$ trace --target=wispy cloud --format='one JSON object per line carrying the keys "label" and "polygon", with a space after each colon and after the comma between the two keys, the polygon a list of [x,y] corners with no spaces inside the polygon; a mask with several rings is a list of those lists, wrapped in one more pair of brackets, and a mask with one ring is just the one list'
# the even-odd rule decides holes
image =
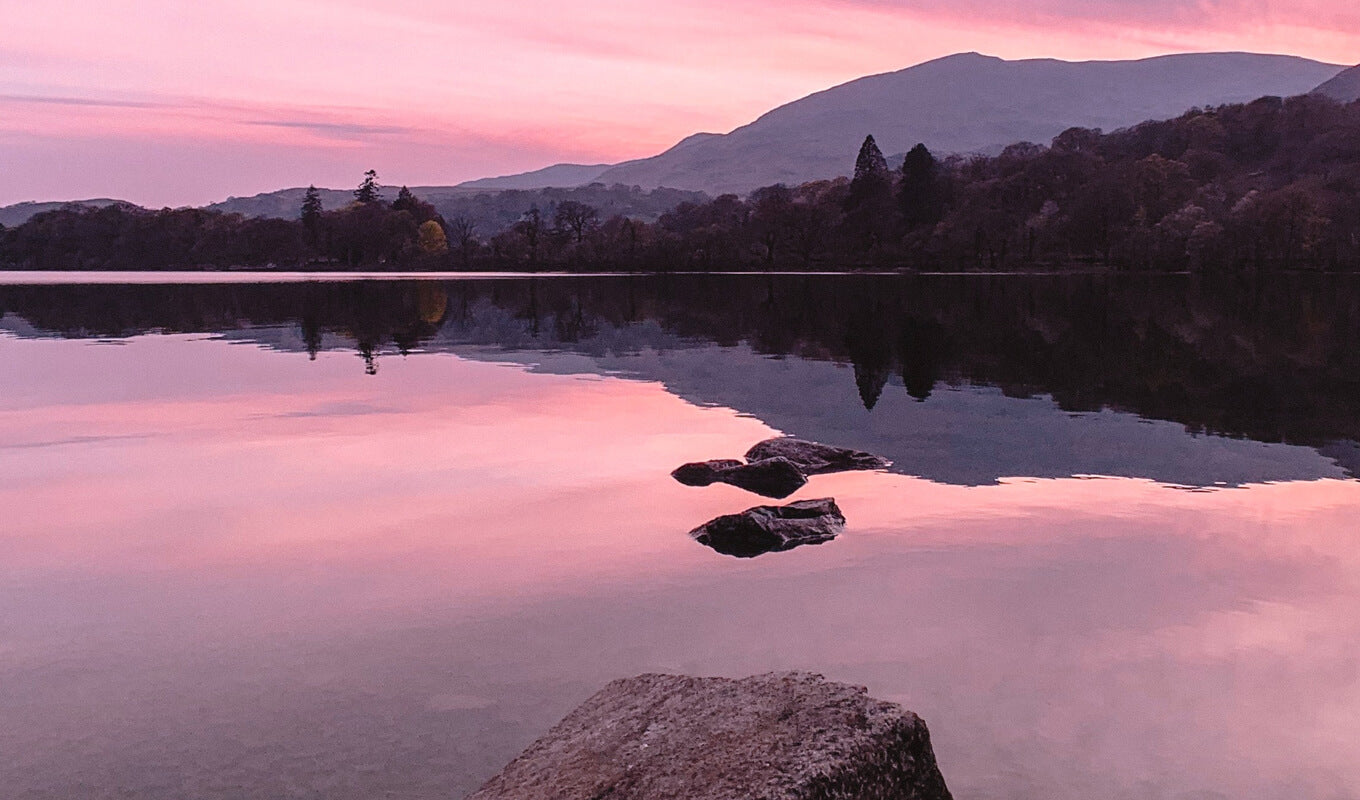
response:
{"label": "wispy cloud", "polygon": [[248,120],[244,124],[258,126],[285,128],[309,131],[322,135],[348,139],[372,136],[391,135],[410,135],[418,132],[419,128],[393,125],[377,125],[354,123],[306,121],[300,120]]}
{"label": "wispy cloud", "polygon": [[[201,202],[273,187],[266,182],[318,183],[372,166],[398,180],[424,184],[515,172],[564,161],[616,161],[651,155],[698,130],[729,131],[777,105],[865,74],[890,71],[954,52],[974,50],[1007,58],[1131,58],[1185,50],[1248,50],[1291,53],[1339,63],[1360,59],[1360,11],[1351,0],[817,0],[675,0],[661,4],[623,0],[518,0],[512,4],[467,0],[247,0],[187,4],[177,0],[55,0],[6,8],[0,40],[0,201],[130,193],[122,189],[132,174],[144,202]],[[209,173],[238,185],[209,184]]]}
{"label": "wispy cloud", "polygon": [[[829,8],[862,8],[889,14],[915,15],[927,14],[994,24],[1001,22],[1031,26],[1052,26],[1056,23],[1098,24],[1103,27],[1131,26],[1157,31],[1195,32],[1209,42],[1219,35],[1256,29],[1315,30],[1329,33],[1348,32],[1353,43],[1360,28],[1360,6],[1341,0],[1185,0],[1029,0],[1021,4],[1004,0],[820,0]],[[1281,47],[1290,48],[1298,45],[1298,41],[1280,41]]]}
{"label": "wispy cloud", "polygon": [[22,95],[16,94],[0,94],[0,103],[21,105],[26,104],[34,104],[83,107],[136,108],[146,109],[171,107],[169,103],[62,96]]}

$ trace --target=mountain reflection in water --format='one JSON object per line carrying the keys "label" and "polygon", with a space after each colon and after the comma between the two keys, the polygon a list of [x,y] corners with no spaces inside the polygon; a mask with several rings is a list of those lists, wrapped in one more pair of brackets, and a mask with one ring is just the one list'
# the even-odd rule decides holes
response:
{"label": "mountain reflection in water", "polygon": [[[355,349],[371,374],[386,356],[445,351],[471,359],[522,361],[543,372],[596,372],[657,381],[694,404],[729,406],[793,435],[881,453],[894,461],[896,471],[950,483],[983,484],[1008,476],[1120,475],[1196,487],[1356,474],[1360,461],[1360,281],[1353,276],[1293,276],[1257,280],[1174,276],[1019,276],[658,276],[285,284],[0,286],[1,326],[20,336],[119,338],[151,332],[206,333],[283,350]],[[1254,447],[1252,442],[1304,445],[1322,457]]]}
{"label": "mountain reflection in water", "polygon": [[[1356,547],[1360,421],[1357,285],[1348,278],[1296,277],[1257,283],[1184,278],[646,276],[254,285],[0,285],[0,509],[0,795],[26,800],[464,797],[576,704],[617,676],[658,671],[737,676],[787,668],[817,671],[907,705],[929,722],[941,766],[957,797],[1060,800],[1360,795],[1354,744],[1360,737],[1360,548]],[[741,457],[753,443],[781,433],[885,455],[892,470],[818,475],[780,504],[834,497],[848,523],[833,540],[750,559],[729,558],[694,543],[687,530],[760,501],[732,486],[684,487],[668,474],[685,461]]]}

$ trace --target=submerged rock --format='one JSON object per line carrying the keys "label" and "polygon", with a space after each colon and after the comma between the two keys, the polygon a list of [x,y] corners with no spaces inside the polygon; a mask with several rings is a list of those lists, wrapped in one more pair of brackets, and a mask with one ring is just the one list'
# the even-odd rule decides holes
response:
{"label": "submerged rock", "polygon": [[828,498],[796,502],[783,506],[759,506],[740,513],[721,516],[691,531],[690,535],[697,541],[723,554],[744,558],[749,558],[772,552],[786,551],[802,545],[819,544],[833,539],[844,530],[845,519],[834,500]]}
{"label": "submerged rock", "polygon": [[790,461],[807,475],[814,475],[845,471],[883,469],[891,465],[890,461],[882,457],[866,452],[840,448],[793,438],[782,437],[767,440],[754,445],[745,455],[746,459],[752,462],[781,457]]}
{"label": "submerged rock", "polygon": [[613,682],[577,708],[468,800],[657,800],[664,797],[692,800],[950,800],[951,796],[935,760],[926,723],[897,705],[870,698],[864,688],[829,682],[819,675],[803,673],[773,673],[739,680],[651,674]]}
{"label": "submerged rock", "polygon": [[801,470],[786,458],[767,459],[750,463],[732,460],[717,460],[687,464],[676,469],[672,474],[680,483],[692,486],[706,486],[716,482],[726,483],[764,496],[778,499],[788,496],[806,484],[807,478]]}
{"label": "submerged rock", "polygon": [[728,459],[704,461],[684,464],[670,474],[679,482],[688,486],[704,487],[719,481],[723,472],[732,468],[744,466],[744,461]]}

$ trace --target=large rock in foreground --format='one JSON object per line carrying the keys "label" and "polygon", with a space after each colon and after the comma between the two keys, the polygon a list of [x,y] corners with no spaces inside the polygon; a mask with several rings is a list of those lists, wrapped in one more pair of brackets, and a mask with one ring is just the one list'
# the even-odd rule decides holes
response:
{"label": "large rock in foreground", "polygon": [[753,462],[776,458],[784,458],[791,462],[807,475],[814,475],[845,471],[883,469],[891,466],[891,462],[884,458],[867,452],[851,450],[793,438],[784,437],[766,440],[755,445],[744,455],[747,460]]}
{"label": "large rock in foreground", "polygon": [[690,535],[697,541],[723,554],[744,558],[789,550],[799,546],[825,543],[843,532],[846,519],[832,498],[796,502],[783,506],[759,506],[740,513],[721,516],[691,531]]}
{"label": "large rock in foreground", "polygon": [[775,673],[739,680],[650,674],[614,682],[580,706],[468,800],[798,800],[951,800],[935,760],[927,728],[920,718],[897,705],[872,699],[863,688],[829,682],[817,674]]}

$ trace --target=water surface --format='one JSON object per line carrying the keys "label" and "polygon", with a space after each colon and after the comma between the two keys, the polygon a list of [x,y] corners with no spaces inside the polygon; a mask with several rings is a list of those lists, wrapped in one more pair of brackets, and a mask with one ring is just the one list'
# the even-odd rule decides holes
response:
{"label": "water surface", "polygon": [[[14,798],[447,798],[468,794],[573,706],[612,678],[649,671],[734,675],[807,668],[902,703],[927,719],[949,784],[959,798],[1355,797],[1360,794],[1360,556],[1354,522],[1360,506],[1360,290],[1345,279],[1294,278],[1264,282],[1163,278],[686,276],[134,285],[104,275],[105,283],[0,286],[0,508],[0,782]],[[779,432],[872,450],[894,460],[891,471],[817,476],[791,500],[834,496],[850,522],[837,541],[744,561],[697,546],[685,533],[710,518],[766,502],[732,487],[685,488],[667,476],[682,461],[734,456]]]}

